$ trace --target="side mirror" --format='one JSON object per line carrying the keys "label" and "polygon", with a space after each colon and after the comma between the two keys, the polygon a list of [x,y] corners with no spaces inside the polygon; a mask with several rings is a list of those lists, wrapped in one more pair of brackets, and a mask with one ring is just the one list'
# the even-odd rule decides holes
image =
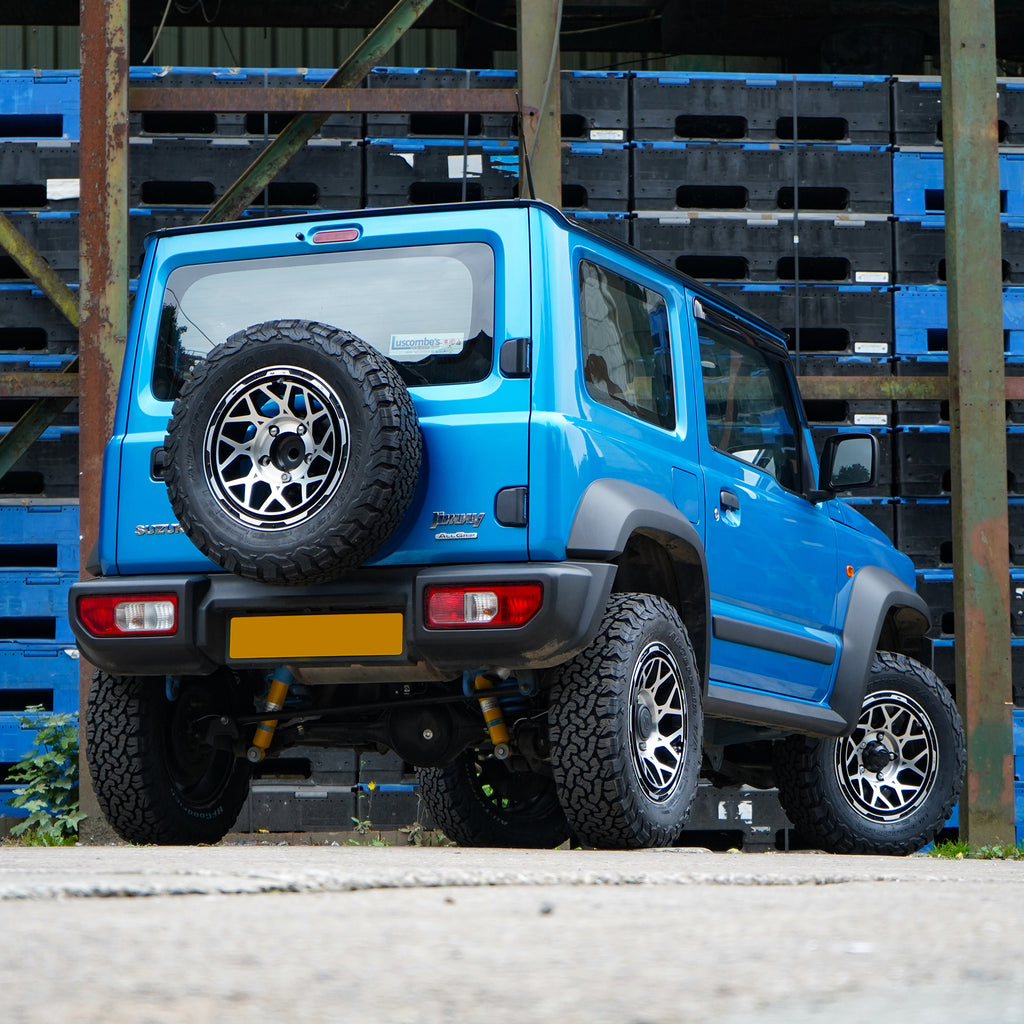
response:
{"label": "side mirror", "polygon": [[878,442],[874,434],[838,434],[827,437],[821,454],[818,491],[808,497],[815,501],[826,500],[838,492],[872,486],[877,482]]}

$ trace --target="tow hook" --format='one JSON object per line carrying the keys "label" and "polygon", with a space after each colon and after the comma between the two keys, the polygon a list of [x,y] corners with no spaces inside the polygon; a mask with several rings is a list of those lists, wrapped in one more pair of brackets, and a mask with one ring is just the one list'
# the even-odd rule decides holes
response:
{"label": "tow hook", "polygon": [[[261,710],[271,713],[282,710],[291,684],[294,680],[294,676],[286,666],[280,666],[272,675],[267,697]],[[263,760],[274,736],[278,721],[274,718],[261,721],[256,725],[252,743],[247,753],[248,760],[255,764]]]}
{"label": "tow hook", "polygon": [[[494,747],[494,756],[500,760],[508,759],[511,753],[511,749],[509,743],[510,737],[497,696],[489,695],[478,697],[485,723],[492,743]],[[493,681],[490,677],[481,674],[475,678],[474,685],[476,691],[490,690],[493,686]]]}

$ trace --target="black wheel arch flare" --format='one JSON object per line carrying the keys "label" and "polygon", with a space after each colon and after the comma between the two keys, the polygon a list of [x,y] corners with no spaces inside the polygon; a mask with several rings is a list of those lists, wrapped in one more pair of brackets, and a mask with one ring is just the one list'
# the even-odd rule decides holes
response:
{"label": "black wheel arch flare", "polygon": [[624,480],[604,478],[591,482],[580,500],[566,546],[566,557],[572,560],[617,562],[618,570],[613,591],[649,590],[650,586],[636,587],[633,574],[638,566],[651,567],[656,560],[661,571],[655,575],[661,582],[659,594],[675,606],[687,628],[694,650],[696,664],[705,694],[709,676],[710,628],[710,595],[704,549],[695,527],[673,504],[652,490]]}

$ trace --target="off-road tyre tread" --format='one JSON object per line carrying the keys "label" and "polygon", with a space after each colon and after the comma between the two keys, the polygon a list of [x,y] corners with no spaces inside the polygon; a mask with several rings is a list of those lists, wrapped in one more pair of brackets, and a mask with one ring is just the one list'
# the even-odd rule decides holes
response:
{"label": "off-road tyre tread", "polygon": [[[414,494],[422,452],[422,441],[414,404],[404,382],[388,360],[350,332],[314,321],[278,320],[252,326],[229,337],[196,366],[175,400],[165,440],[167,466],[166,483],[171,506],[179,524],[197,548],[228,571],[251,579],[278,584],[302,584],[328,581],[368,560],[392,534],[408,510]],[[188,493],[190,475],[185,468],[184,449],[196,428],[186,413],[195,395],[222,365],[246,352],[284,340],[314,344],[339,364],[358,387],[362,400],[362,414],[371,430],[358,504],[352,505],[343,524],[329,532],[320,530],[300,543],[283,542],[280,551],[253,553],[213,535],[208,525],[196,517]],[[345,406],[350,418],[354,410]]]}
{"label": "off-road tyre tread", "polygon": [[88,697],[86,721],[86,752],[92,783],[101,811],[115,831],[128,843],[166,845],[214,844],[220,840],[234,824],[248,796],[249,770],[246,762],[240,760],[218,806],[198,815],[183,805],[174,792],[159,756],[160,744],[153,739],[151,728],[157,714],[156,702],[162,699],[164,679],[114,675],[99,671],[94,674]]}
{"label": "off-road tyre tread", "polygon": [[850,825],[826,797],[825,775],[831,758],[823,754],[822,746],[830,741],[803,736],[791,736],[775,745],[775,770],[780,802],[803,842],[832,853],[847,854],[909,855],[933,840],[948,819],[957,800],[966,765],[966,751],[963,727],[950,694],[939,678],[928,668],[904,655],[891,652],[876,652],[866,693],[874,692],[877,677],[893,673],[914,678],[934,695],[954,734],[954,751],[941,751],[941,757],[953,756],[955,784],[939,808],[908,834],[886,840],[867,838]]}
{"label": "off-road tyre tread", "polygon": [[551,805],[544,814],[529,820],[522,818],[510,819],[498,813],[477,790],[473,776],[475,757],[467,751],[447,767],[417,769],[420,799],[438,829],[460,847],[477,847],[551,849],[563,843],[570,836],[570,829],[552,788]]}
{"label": "off-road tyre tread", "polygon": [[[549,719],[552,735],[552,765],[558,792],[571,827],[582,842],[601,848],[633,849],[670,846],[676,839],[688,815],[698,781],[702,726],[699,683],[691,643],[675,608],[660,597],[636,593],[612,594],[597,636],[591,645],[559,670],[560,679],[551,694]],[[686,647],[676,652],[682,673],[690,673],[696,697],[686,711],[697,728],[685,806],[670,825],[659,825],[646,814],[642,803],[623,783],[618,768],[629,756],[621,719],[622,711],[614,679],[625,677],[628,682],[636,641],[647,623],[664,617],[681,632]]]}

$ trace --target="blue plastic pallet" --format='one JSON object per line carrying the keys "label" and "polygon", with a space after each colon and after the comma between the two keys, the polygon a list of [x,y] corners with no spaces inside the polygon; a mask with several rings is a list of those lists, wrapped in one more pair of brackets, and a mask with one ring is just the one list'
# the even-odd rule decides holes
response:
{"label": "blue plastic pallet", "polygon": [[79,564],[79,507],[77,503],[29,503],[21,501],[0,501],[0,567],[5,571],[20,569],[32,569],[47,572],[77,572]]}
{"label": "blue plastic pallet", "polygon": [[[919,216],[941,214],[945,211],[943,150],[925,150],[903,150],[892,153],[892,183],[893,211],[896,216]],[[1000,213],[1013,216],[1024,216],[1024,152],[1002,150],[998,160],[1000,200]]]}
{"label": "blue plastic pallet", "polygon": [[[894,291],[895,352],[899,356],[937,355],[948,351],[948,331],[947,290],[945,286],[901,286]],[[1003,289],[1004,352],[1008,355],[1024,355],[1024,287],[1008,287]]]}
{"label": "blue plastic pallet", "polygon": [[[0,641],[0,694],[9,695],[11,691],[28,690],[51,690],[54,711],[75,711],[78,707],[79,665],[78,651],[73,644],[45,643],[22,643],[10,641]],[[10,706],[13,698],[5,696],[4,700]]]}
{"label": "blue plastic pallet", "polygon": [[79,138],[79,72],[75,70],[26,70],[22,71],[0,71],[0,140],[47,139],[75,140]]}
{"label": "blue plastic pallet", "polygon": [[73,644],[74,638],[68,619],[68,596],[71,585],[79,578],[77,573],[41,573],[37,571],[30,574],[23,573],[0,572],[0,640],[14,640],[19,641],[44,640]]}

